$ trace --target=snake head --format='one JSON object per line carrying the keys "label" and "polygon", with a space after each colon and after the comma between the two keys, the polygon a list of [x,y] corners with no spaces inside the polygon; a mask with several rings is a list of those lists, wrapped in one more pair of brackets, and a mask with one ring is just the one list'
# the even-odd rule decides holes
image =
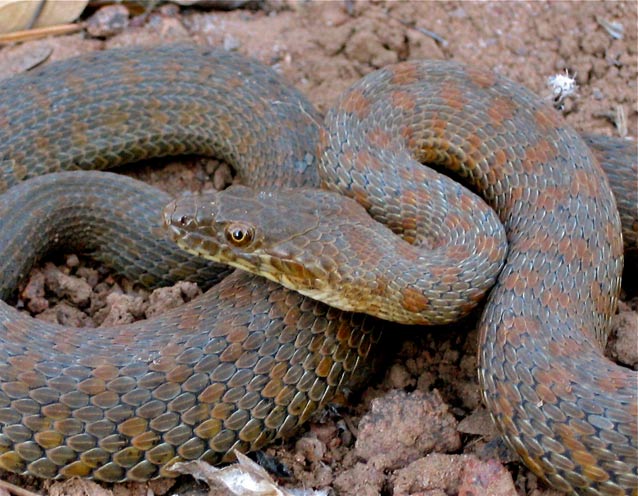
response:
{"label": "snake head", "polygon": [[235,185],[225,190],[186,195],[173,201],[165,207],[163,214],[164,224],[173,240],[183,249],[193,254],[265,277],[289,288],[303,293],[324,291],[336,262],[331,251],[331,257],[323,256],[321,243],[326,239],[325,225],[329,219],[339,214],[344,198],[333,193],[310,189],[285,189],[256,191],[243,186]]}

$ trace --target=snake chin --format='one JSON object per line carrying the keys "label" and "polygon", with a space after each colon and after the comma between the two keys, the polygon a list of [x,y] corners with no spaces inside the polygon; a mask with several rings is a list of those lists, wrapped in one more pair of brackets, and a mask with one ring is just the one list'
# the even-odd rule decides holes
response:
{"label": "snake chin", "polygon": [[[186,195],[166,205],[163,212],[163,224],[170,238],[183,250],[194,255],[257,275],[264,277],[281,285],[321,301],[331,300],[327,285],[328,276],[327,271],[315,262],[303,263],[307,259],[293,249],[296,235],[286,235],[283,240],[265,240],[261,230],[246,222],[247,213],[234,212],[229,218],[240,219],[231,221],[217,210],[220,204],[227,205],[210,196]],[[228,227],[239,223],[251,226],[254,239],[247,245],[234,245],[228,238]],[[270,198],[266,193],[260,192],[257,197],[261,199]],[[303,235],[308,232],[302,229]],[[314,221],[309,224],[314,227]]]}

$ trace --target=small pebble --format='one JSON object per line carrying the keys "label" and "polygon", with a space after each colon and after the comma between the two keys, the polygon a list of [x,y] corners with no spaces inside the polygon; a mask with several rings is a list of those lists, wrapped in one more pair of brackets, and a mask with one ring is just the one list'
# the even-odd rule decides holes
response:
{"label": "small pebble", "polygon": [[65,265],[70,268],[74,268],[78,266],[80,262],[78,256],[74,254],[70,254],[72,255],[67,255],[65,261]]}
{"label": "small pebble", "polygon": [[315,437],[306,436],[301,438],[296,442],[295,447],[297,453],[305,458],[305,460],[312,462],[317,462],[322,459],[326,451],[326,446]]}
{"label": "small pebble", "polygon": [[118,4],[104,6],[87,20],[87,31],[91,36],[96,37],[105,38],[122,32],[129,24],[129,11],[124,5]]}

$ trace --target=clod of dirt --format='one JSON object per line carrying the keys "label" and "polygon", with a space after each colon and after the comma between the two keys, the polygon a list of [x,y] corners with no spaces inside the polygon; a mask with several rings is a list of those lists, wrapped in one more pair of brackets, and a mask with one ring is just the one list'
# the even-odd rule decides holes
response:
{"label": "clod of dirt", "polygon": [[50,487],[48,492],[49,496],[65,496],[71,494],[77,496],[113,496],[113,492],[90,480],[76,479],[62,482],[54,482]]}
{"label": "clod of dirt", "polygon": [[397,468],[411,462],[432,451],[447,452],[458,450],[461,446],[460,437],[457,431],[457,422],[436,390],[430,393],[419,391],[408,393],[401,390],[392,390],[383,396],[372,401],[370,412],[363,417],[359,425],[359,435],[355,445],[355,454],[377,469],[384,470]]}
{"label": "clod of dirt", "polygon": [[517,495],[511,475],[501,464],[493,460],[483,461],[473,455],[447,455],[435,453],[415,461],[403,469],[397,471],[391,479],[394,496],[418,495],[441,496],[452,494],[467,496],[475,495],[506,496],[513,496]]}
{"label": "clod of dirt", "polygon": [[303,436],[295,444],[295,449],[298,456],[310,462],[318,462],[324,457],[326,450],[326,445],[317,438],[313,436]]}
{"label": "clod of dirt", "polygon": [[130,295],[117,293],[111,293],[106,296],[106,306],[96,314],[96,320],[101,320],[100,326],[108,326],[121,325],[131,323],[140,318],[144,315],[144,300],[143,298]]}
{"label": "clod of dirt", "polygon": [[92,288],[84,279],[66,274],[59,269],[53,263],[45,263],[44,272],[46,288],[53,293],[57,298],[69,300],[72,304],[81,307],[89,305]]}
{"label": "clod of dirt", "polygon": [[70,305],[64,301],[63,301],[43,311],[35,317],[38,319],[52,323],[74,327],[94,327],[92,320],[84,313],[75,307]]}
{"label": "clod of dirt", "polygon": [[[46,494],[49,496],[163,496],[167,494],[175,494],[168,491],[175,485],[175,479],[161,479],[150,481],[146,484],[132,483],[115,485],[111,488],[104,487],[95,481],[74,478],[69,480],[49,482]],[[201,492],[196,496],[204,496],[206,492]],[[186,496],[186,492],[179,492],[180,495]]]}
{"label": "clod of dirt", "polygon": [[634,369],[638,369],[638,313],[628,310],[626,311],[620,311],[613,319],[613,332],[607,346],[606,353],[613,359]]}
{"label": "clod of dirt", "polygon": [[31,312],[37,314],[41,313],[49,308],[49,303],[45,296],[45,277],[43,272],[38,269],[34,269],[31,274],[31,277],[20,294],[20,297],[26,304],[27,309]]}
{"label": "clod of dirt", "polygon": [[77,327],[90,327],[120,325],[157,315],[169,309],[178,307],[201,294],[201,290],[196,284],[189,282],[179,282],[173,286],[156,289],[151,293],[124,280],[119,285],[112,276],[100,274],[100,270],[87,266],[75,256],[68,256],[64,266],[57,266],[50,262],[45,263],[42,269],[34,268],[20,295],[20,306],[24,307],[38,319],[59,324]]}
{"label": "clod of dirt", "polygon": [[429,496],[453,494],[458,494],[462,474],[465,463],[475,456],[471,455],[449,455],[434,453],[414,461],[402,469],[395,472],[391,479],[394,496],[414,495],[421,493]]}
{"label": "clod of dirt", "polygon": [[396,363],[391,366],[387,375],[387,380],[392,388],[401,389],[405,389],[409,387],[413,387],[417,384],[415,379],[403,364]]}
{"label": "clod of dirt", "polygon": [[103,37],[112,36],[124,30],[129,24],[129,10],[123,5],[107,5],[97,11],[92,17],[88,19],[86,27],[87,31],[91,36],[98,37]]}
{"label": "clod of dirt", "polygon": [[369,464],[357,463],[352,468],[341,473],[334,481],[334,489],[342,496],[378,496],[385,482],[385,477],[382,471],[375,468]]}
{"label": "clod of dirt", "polygon": [[488,494],[492,496],[512,496],[517,494],[514,485],[511,474],[505,469],[505,467],[495,460],[490,460],[484,461],[474,457],[470,457],[465,464],[459,490],[459,496],[470,496]]}
{"label": "clod of dirt", "polygon": [[467,434],[484,436],[489,439],[495,439],[499,434],[495,424],[491,420],[489,413],[485,408],[478,408],[458,423],[458,431]]}
{"label": "clod of dirt", "polygon": [[150,305],[145,312],[147,318],[160,314],[169,309],[178,307],[194,298],[202,293],[198,286],[194,283],[190,282],[182,281],[170,287],[159,288],[151,293],[149,301]]}

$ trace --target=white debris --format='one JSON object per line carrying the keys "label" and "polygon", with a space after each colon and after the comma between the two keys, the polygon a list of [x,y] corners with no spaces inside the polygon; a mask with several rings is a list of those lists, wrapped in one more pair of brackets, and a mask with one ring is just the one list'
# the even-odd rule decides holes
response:
{"label": "white debris", "polygon": [[230,496],[327,496],[327,490],[287,490],[279,487],[263,468],[241,453],[235,452],[238,463],[219,469],[201,461],[175,463],[170,467],[171,471],[189,475],[208,484],[212,488]]}
{"label": "white debris", "polygon": [[624,33],[624,26],[620,22],[616,21],[609,21],[599,16],[596,16],[596,20],[600,26],[602,26],[613,39],[623,39]]}
{"label": "white debris", "polygon": [[547,84],[552,93],[552,99],[556,108],[560,109],[564,100],[569,96],[576,95],[577,87],[575,76],[571,76],[567,70],[566,70],[564,74],[558,74],[548,77]]}

